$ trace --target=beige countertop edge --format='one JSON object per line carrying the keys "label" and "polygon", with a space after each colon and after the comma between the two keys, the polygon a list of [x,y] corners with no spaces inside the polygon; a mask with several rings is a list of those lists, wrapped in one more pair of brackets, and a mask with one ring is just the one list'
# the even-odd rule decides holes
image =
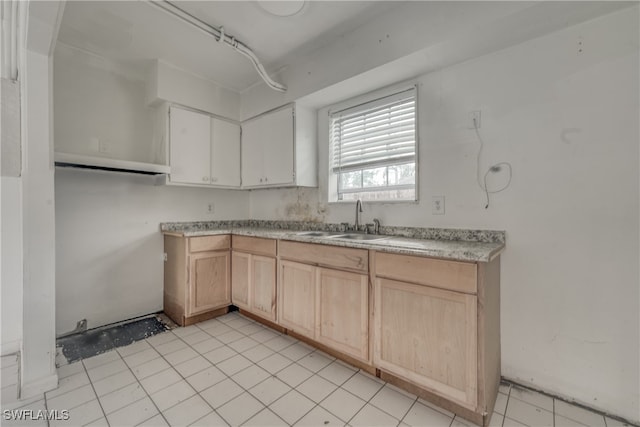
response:
{"label": "beige countertop edge", "polygon": [[[491,243],[456,241],[449,241],[414,239],[403,237],[390,236],[385,239],[393,239],[393,243],[383,240],[378,242],[364,241],[351,241],[296,235],[302,231],[262,229],[216,229],[210,230],[187,231],[183,232],[175,231],[162,231],[166,235],[181,237],[193,237],[228,234],[270,238],[300,242],[373,250],[391,253],[426,256],[451,260],[478,262],[490,262],[501,254],[505,248],[505,243]],[[416,247],[416,245],[431,245],[435,247]]]}

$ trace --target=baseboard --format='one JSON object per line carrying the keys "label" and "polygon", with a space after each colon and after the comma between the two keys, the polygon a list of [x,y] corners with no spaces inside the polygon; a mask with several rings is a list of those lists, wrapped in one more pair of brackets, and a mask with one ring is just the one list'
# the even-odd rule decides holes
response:
{"label": "baseboard", "polygon": [[531,384],[512,379],[508,377],[502,376],[500,381],[524,389],[530,390],[549,397],[563,401],[571,405],[581,407],[588,411],[593,412],[632,426],[640,426],[639,421],[630,421],[630,420],[615,414],[613,414],[575,400],[571,398],[533,386]]}
{"label": "baseboard", "polygon": [[20,390],[20,399],[28,399],[35,396],[44,395],[45,392],[52,390],[58,387],[58,376],[56,372],[52,374],[38,379],[37,380],[22,384]]}

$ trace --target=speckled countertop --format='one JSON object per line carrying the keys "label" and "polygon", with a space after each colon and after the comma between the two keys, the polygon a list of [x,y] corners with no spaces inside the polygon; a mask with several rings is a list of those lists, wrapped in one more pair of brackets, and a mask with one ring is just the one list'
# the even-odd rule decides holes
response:
{"label": "speckled countertop", "polygon": [[299,233],[306,231],[316,231],[345,232],[340,224],[311,223],[290,221],[267,221],[245,220],[243,221],[223,221],[168,223],[161,224],[161,231],[168,234],[175,234],[189,237],[222,234],[232,234],[347,247],[370,249],[386,252],[433,257],[464,261],[488,262],[505,249],[505,231],[396,227],[381,227],[381,239],[372,241],[344,240],[337,237],[322,237],[303,235]]}

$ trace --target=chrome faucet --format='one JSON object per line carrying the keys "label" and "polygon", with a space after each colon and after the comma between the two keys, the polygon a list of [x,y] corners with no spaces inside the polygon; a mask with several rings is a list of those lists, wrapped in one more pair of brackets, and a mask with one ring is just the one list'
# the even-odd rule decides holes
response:
{"label": "chrome faucet", "polygon": [[380,220],[376,218],[373,219],[374,227],[374,234],[376,234],[376,235],[380,233]]}
{"label": "chrome faucet", "polygon": [[360,215],[363,211],[362,205],[362,201],[359,199],[357,199],[356,204],[355,223],[355,231],[359,231],[360,227]]}

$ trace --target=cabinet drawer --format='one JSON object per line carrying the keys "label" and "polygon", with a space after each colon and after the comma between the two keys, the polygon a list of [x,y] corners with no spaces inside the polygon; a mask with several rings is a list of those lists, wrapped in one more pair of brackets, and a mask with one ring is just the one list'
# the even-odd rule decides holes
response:
{"label": "cabinet drawer", "polygon": [[468,293],[477,293],[477,273],[476,264],[413,256],[383,253],[377,252],[375,260],[375,272],[377,276],[445,289]]}
{"label": "cabinet drawer", "polygon": [[276,257],[276,240],[272,239],[233,235],[232,240],[232,246],[234,250],[236,250],[268,256]]}
{"label": "cabinet drawer", "polygon": [[357,249],[323,245],[319,244],[310,244],[285,241],[280,241],[279,252],[282,258],[298,261],[316,265],[321,265],[330,267],[362,271],[368,271],[368,251],[363,249]]}
{"label": "cabinet drawer", "polygon": [[219,250],[230,249],[230,235],[215,235],[213,236],[209,236],[193,237],[189,238],[189,253],[198,252]]}

